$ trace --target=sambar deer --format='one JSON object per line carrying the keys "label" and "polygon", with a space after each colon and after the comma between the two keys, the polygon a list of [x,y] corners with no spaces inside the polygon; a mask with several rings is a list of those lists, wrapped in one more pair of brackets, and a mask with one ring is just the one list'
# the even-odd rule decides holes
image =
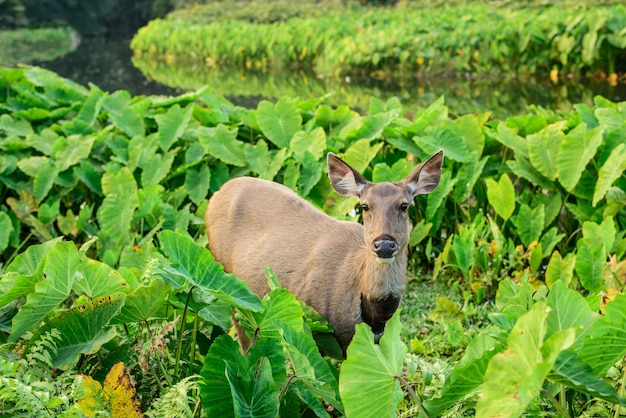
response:
{"label": "sambar deer", "polygon": [[211,198],[206,217],[207,232],[210,250],[217,261],[224,265],[225,270],[248,283],[252,291],[261,296],[270,291],[264,275],[264,267],[272,267],[282,286],[327,318],[344,353],[354,334],[356,323],[367,322],[379,339],[387,322],[399,305],[405,288],[409,238],[411,227],[408,210],[416,195],[432,192],[439,184],[443,155],[442,149],[417,167],[403,181],[373,183],[331,152],[327,155],[328,172],[332,186],[341,195],[358,197],[361,203],[363,224],[337,220],[323,213],[287,187],[277,183],[249,177],[231,179]]}

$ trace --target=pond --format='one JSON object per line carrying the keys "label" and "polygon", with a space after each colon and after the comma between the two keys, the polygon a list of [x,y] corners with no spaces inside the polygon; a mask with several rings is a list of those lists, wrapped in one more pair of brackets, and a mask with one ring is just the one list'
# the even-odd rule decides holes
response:
{"label": "pond", "polygon": [[134,57],[129,47],[130,39],[87,38],[83,40],[76,50],[54,61],[37,63],[83,85],[94,84],[106,91],[127,90],[135,95],[176,95],[207,85],[211,93],[224,96],[236,104],[247,107],[254,107],[263,98],[272,100],[284,95],[306,99],[328,95],[327,102],[336,105],[345,104],[357,110],[367,110],[371,95],[385,100],[395,96],[400,98],[406,110],[427,106],[443,94],[452,114],[492,112],[494,117],[506,117],[526,112],[528,105],[537,105],[551,109],[570,110],[575,103],[592,104],[595,95],[601,95],[613,101],[626,101],[626,83],[617,83],[612,86],[609,82],[590,79],[580,80],[564,79],[556,83],[548,79],[508,77],[504,78],[474,78],[467,76],[443,78],[432,78],[398,81],[369,79],[365,80],[356,80],[349,78],[323,78],[297,71],[285,74],[262,74],[233,69],[215,69],[199,64],[153,62]]}

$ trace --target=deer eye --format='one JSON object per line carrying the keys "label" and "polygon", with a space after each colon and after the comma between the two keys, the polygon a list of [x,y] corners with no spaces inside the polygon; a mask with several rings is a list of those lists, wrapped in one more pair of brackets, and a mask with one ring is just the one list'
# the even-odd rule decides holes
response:
{"label": "deer eye", "polygon": [[408,210],[409,204],[405,202],[404,202],[402,204],[401,202],[399,209],[401,210],[399,211],[406,212]]}
{"label": "deer eye", "polygon": [[361,208],[363,212],[365,212],[369,211],[370,208],[369,207],[367,204],[361,204]]}

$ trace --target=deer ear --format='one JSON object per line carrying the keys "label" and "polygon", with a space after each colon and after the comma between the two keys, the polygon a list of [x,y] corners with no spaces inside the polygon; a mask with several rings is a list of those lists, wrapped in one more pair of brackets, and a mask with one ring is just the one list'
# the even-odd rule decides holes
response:
{"label": "deer ear", "polygon": [[408,177],[401,182],[403,187],[414,197],[419,194],[425,194],[430,193],[438,186],[440,178],[443,159],[444,154],[443,150],[439,150],[436,154],[413,170]]}
{"label": "deer ear", "polygon": [[370,182],[363,177],[360,173],[351,167],[334,154],[329,152],[327,156],[328,173],[330,181],[334,189],[340,194],[347,196],[351,196],[360,197],[364,189]]}

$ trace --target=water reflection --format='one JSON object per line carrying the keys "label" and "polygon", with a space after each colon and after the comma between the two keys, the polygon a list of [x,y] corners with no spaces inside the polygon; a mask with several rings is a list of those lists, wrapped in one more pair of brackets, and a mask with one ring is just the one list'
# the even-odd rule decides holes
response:
{"label": "water reflection", "polygon": [[370,96],[386,99],[397,95],[407,110],[427,106],[443,94],[452,114],[476,113],[492,111],[494,116],[501,118],[526,112],[528,105],[534,104],[553,109],[570,110],[575,103],[592,104],[594,95],[601,95],[613,101],[626,101],[626,84],[612,86],[606,82],[588,80],[583,83],[567,80],[555,84],[549,80],[508,78],[504,79],[480,78],[432,78],[399,82],[398,81],[321,78],[300,72],[294,72],[277,75],[252,73],[234,69],[213,69],[203,65],[197,65],[156,62],[132,56],[128,40],[108,40],[104,38],[86,38],[74,52],[54,61],[38,64],[86,86],[90,81],[105,91],[126,90],[135,95],[149,95],[154,94],[175,95],[207,85],[214,94],[225,96],[235,103],[247,107],[254,107],[262,98],[273,99],[286,95],[303,99],[316,98],[332,93],[327,102],[334,104],[344,104],[358,110],[367,110]]}

